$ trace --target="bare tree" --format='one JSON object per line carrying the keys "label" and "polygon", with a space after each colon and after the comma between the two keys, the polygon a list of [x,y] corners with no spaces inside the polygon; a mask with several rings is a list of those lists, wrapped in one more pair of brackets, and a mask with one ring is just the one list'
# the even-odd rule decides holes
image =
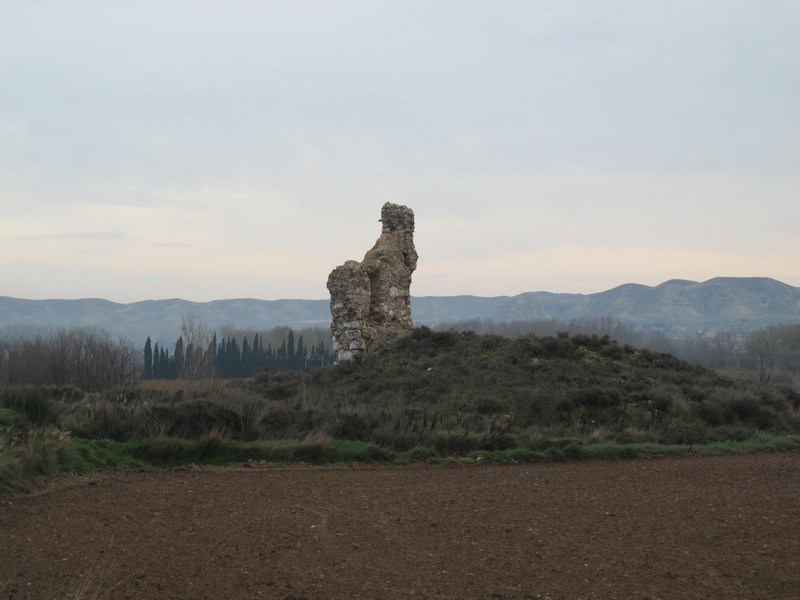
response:
{"label": "bare tree", "polygon": [[114,343],[103,331],[83,328],[38,331],[5,333],[0,341],[0,382],[14,384],[58,385],[71,384],[88,391],[93,391],[116,386],[126,386],[135,383],[136,367],[136,355],[131,344],[123,338]]}
{"label": "bare tree", "polygon": [[748,335],[746,340],[744,358],[748,366],[756,371],[759,383],[763,385],[769,383],[771,376],[776,365],[779,343],[779,329],[775,327],[768,327],[763,329],[755,331]]}
{"label": "bare tree", "polygon": [[190,313],[182,319],[183,358],[178,367],[181,378],[194,381],[213,377],[215,373],[214,356],[215,358],[214,338],[207,324]]}

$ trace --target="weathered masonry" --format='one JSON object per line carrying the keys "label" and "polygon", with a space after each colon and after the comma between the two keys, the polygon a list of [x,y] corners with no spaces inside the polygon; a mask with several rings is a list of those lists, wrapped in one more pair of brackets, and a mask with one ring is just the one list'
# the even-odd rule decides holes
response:
{"label": "weathered masonry", "polygon": [[373,247],[366,254],[362,262],[351,260],[333,270],[329,276],[327,286],[331,296],[330,305],[332,317],[331,330],[336,361],[350,360],[400,336],[408,334],[413,328],[410,304],[411,275],[416,268],[418,256],[414,246],[414,213],[408,207],[387,202],[381,209],[382,233]]}

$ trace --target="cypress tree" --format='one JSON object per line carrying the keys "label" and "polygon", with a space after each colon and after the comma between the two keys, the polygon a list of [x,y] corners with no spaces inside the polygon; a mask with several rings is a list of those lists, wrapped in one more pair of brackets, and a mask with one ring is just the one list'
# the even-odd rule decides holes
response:
{"label": "cypress tree", "polygon": [[302,335],[298,337],[295,353],[295,362],[294,369],[299,370],[304,369],[306,365],[306,351],[304,346],[303,339]]}
{"label": "cypress tree", "polygon": [[228,355],[228,377],[232,378],[241,376],[241,356],[239,348],[235,338],[231,337],[228,342],[227,357]]}
{"label": "cypress tree", "polygon": [[210,365],[211,370],[210,376],[213,378],[219,374],[219,370],[217,367],[217,363],[216,359],[217,355],[217,338],[216,331],[214,331],[211,341],[206,351],[205,364]]}
{"label": "cypress tree", "polygon": [[320,343],[322,355],[322,366],[333,364],[333,357],[331,353],[331,347],[330,345],[326,347],[322,341]]}
{"label": "cypress tree", "polygon": [[153,379],[160,379],[160,353],[159,348],[157,343],[155,343],[153,351],[152,376]]}
{"label": "cypress tree", "polygon": [[293,369],[295,366],[295,343],[293,330],[290,329],[287,336],[286,347],[286,369]]}
{"label": "cypress tree", "polygon": [[175,370],[175,377],[181,376],[185,365],[184,344],[182,335],[176,340],[175,349],[173,354],[173,358]]}
{"label": "cypress tree", "polygon": [[144,357],[142,379],[152,379],[152,367],[153,357],[150,337],[148,336],[145,343],[144,348]]}
{"label": "cypress tree", "polygon": [[220,377],[225,378],[227,377],[226,372],[226,342],[225,338],[223,338],[215,352],[215,356],[214,359],[216,370]]}
{"label": "cypress tree", "polygon": [[286,346],[286,340],[284,339],[281,344],[277,351],[276,359],[275,364],[275,368],[279,370],[285,370],[286,368],[287,351]]}
{"label": "cypress tree", "polygon": [[252,375],[252,352],[246,336],[243,338],[241,354],[241,377],[248,377]]}
{"label": "cypress tree", "polygon": [[265,350],[263,344],[263,340],[258,333],[254,338],[254,361],[255,371],[259,372],[263,371],[266,367]]}
{"label": "cypress tree", "polygon": [[169,354],[168,350],[163,347],[161,349],[160,367],[161,371],[160,378],[165,379],[171,379],[175,376],[173,375],[174,367],[173,361]]}

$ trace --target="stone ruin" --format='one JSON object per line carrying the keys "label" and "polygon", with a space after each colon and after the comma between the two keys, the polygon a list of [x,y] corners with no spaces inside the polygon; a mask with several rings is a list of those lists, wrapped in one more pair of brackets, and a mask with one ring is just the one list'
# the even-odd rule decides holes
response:
{"label": "stone ruin", "polygon": [[386,202],[381,211],[382,233],[373,247],[366,254],[362,262],[351,260],[335,268],[328,277],[327,287],[331,295],[330,306],[332,317],[331,330],[336,361],[350,360],[410,332],[413,327],[410,304],[411,275],[416,268],[418,256],[413,243],[414,213],[408,207]]}

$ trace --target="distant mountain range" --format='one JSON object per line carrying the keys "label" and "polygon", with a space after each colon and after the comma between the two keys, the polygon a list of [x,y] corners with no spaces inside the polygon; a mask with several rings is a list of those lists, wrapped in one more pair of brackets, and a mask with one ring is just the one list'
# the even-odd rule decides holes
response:
{"label": "distant mountain range", "polygon": [[[585,318],[612,317],[637,328],[662,330],[669,334],[721,329],[750,330],[777,323],[800,323],[800,289],[769,278],[716,278],[702,283],[684,280],[671,280],[654,287],[636,284],[626,284],[603,292],[591,294],[559,294],[547,292],[532,292],[511,296],[490,297],[460,296],[412,298],[412,314],[415,324],[433,326],[479,319],[494,322],[547,320],[567,321]],[[179,299],[153,300],[124,304],[98,299],[61,300],[27,300],[0,296],[0,326],[57,328],[78,326],[99,327],[114,336],[122,336],[138,343],[150,336],[154,341],[171,344],[179,336],[183,317],[191,313],[214,329],[229,326],[242,329],[265,330],[281,325],[299,328],[330,325],[329,300],[276,300],[234,299],[198,303]]]}

